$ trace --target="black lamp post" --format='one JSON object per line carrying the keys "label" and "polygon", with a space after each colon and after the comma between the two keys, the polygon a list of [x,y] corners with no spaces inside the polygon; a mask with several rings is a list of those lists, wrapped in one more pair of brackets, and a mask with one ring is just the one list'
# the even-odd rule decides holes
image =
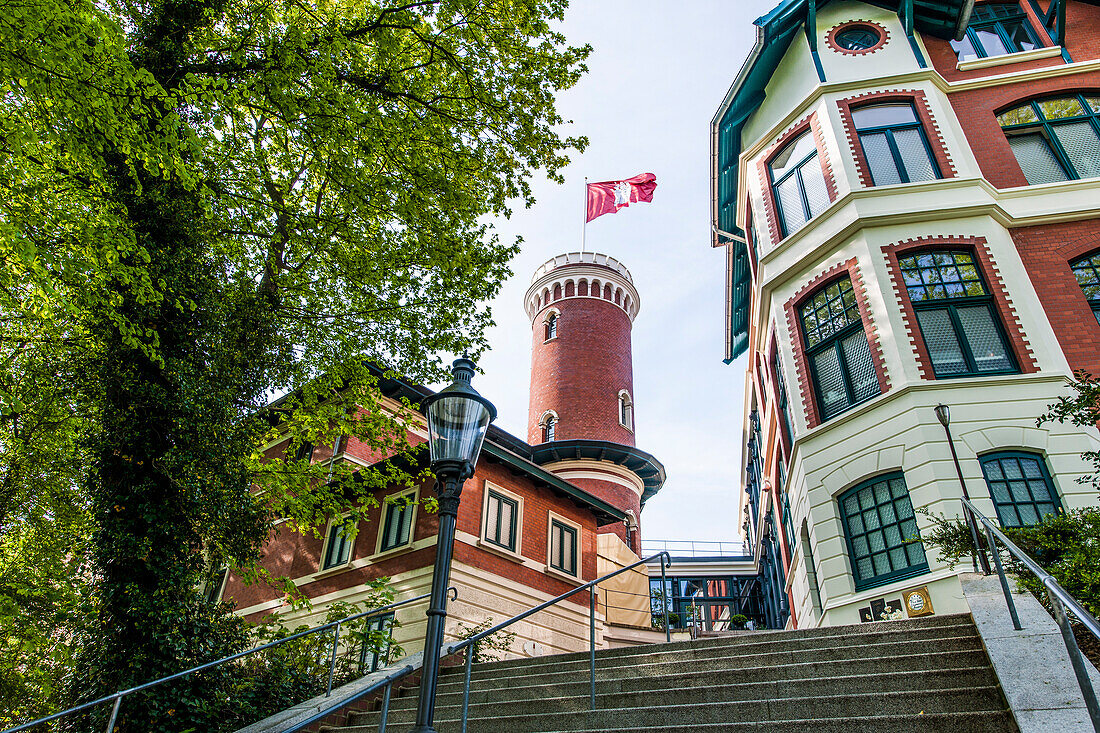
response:
{"label": "black lamp post", "polygon": [[[950,407],[941,403],[934,408],[937,419],[944,428],[957,474],[962,490],[963,498],[969,501],[970,497],[965,483],[949,427],[950,417]],[[969,511],[964,511],[965,516],[975,550],[973,558],[974,570],[978,570],[979,558],[983,573],[988,575],[990,571],[987,560],[979,545],[977,528]]]}
{"label": "black lamp post", "polygon": [[436,555],[429,606],[417,716],[413,733],[436,733],[433,726],[436,686],[438,681],[439,653],[442,645],[446,615],[446,599],[461,490],[466,479],[472,476],[489,424],[496,416],[496,408],[470,385],[476,366],[468,358],[455,359],[452,367],[453,381],[451,385],[423,400],[420,405],[426,410],[432,471],[436,477],[436,490],[439,506],[439,526]]}

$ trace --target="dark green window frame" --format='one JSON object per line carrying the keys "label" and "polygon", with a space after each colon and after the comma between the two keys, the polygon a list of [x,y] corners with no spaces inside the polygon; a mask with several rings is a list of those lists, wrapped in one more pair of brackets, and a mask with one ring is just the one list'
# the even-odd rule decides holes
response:
{"label": "dark green window frame", "polygon": [[[1025,178],[1032,185],[1100,176],[1100,95],[1073,94],[1033,100],[998,114],[997,119],[1019,162]],[[1027,141],[1036,142],[1038,137],[1040,148],[1027,147]],[[1044,152],[1054,159],[1044,158]],[[1035,159],[1036,153],[1044,160]],[[1032,157],[1020,158],[1025,154]]]}
{"label": "dark green window frame", "polygon": [[[392,641],[391,635],[395,617],[394,612],[370,618],[364,630],[360,658],[360,674],[368,674],[383,668],[389,664]],[[379,639],[382,634],[386,635],[383,641]]]}
{"label": "dark green window frame", "polygon": [[[940,179],[942,174],[916,109],[911,102],[905,103],[891,102],[882,104],[866,105],[852,110],[853,122],[874,185],[890,185],[894,183],[906,183]],[[915,159],[907,160],[896,137],[915,131],[923,148],[931,174],[931,177],[919,177]],[[860,113],[888,108],[907,109],[913,118],[911,122],[901,121],[884,124],[860,124]],[[869,150],[867,142],[871,137],[883,136],[893,163],[893,173],[898,177],[898,181],[881,181],[877,179],[876,170],[880,175],[888,172],[878,160],[877,151]]]}
{"label": "dark green window frame", "polygon": [[415,498],[411,495],[406,495],[399,498],[392,503],[385,503],[385,519],[383,523],[383,532],[379,552],[385,552],[409,544],[412,536],[412,520]]}
{"label": "dark green window frame", "polygon": [[984,477],[1002,527],[1019,527],[1037,524],[1045,515],[1062,512],[1062,507],[1057,491],[1042,455],[1021,451],[1000,451],[979,456]]}
{"label": "dark green window frame", "polygon": [[851,562],[854,582],[856,591],[889,583],[928,572],[929,568],[917,525],[909,493],[902,472],[894,472],[866,480],[838,496],[838,504]]}
{"label": "dark green window frame", "polygon": [[793,443],[793,431],[788,394],[778,351],[776,350],[772,365],[775,381],[777,403],[781,414],[781,422],[788,447]]}
{"label": "dark green window frame", "polygon": [[[811,129],[807,129],[780,149],[768,162],[768,171],[772,194],[782,239],[799,230],[826,208],[830,202],[826,201],[816,210],[809,196],[805,177],[803,171],[812,160],[816,164],[809,169],[814,177],[820,176],[820,186],[826,199],[829,199],[823,172],[818,161],[819,152]],[[796,182],[802,220],[788,219],[788,212],[784,210],[780,188],[793,178]],[[776,178],[772,163],[787,151],[801,143],[806,138],[811,144],[811,150],[796,162],[788,162],[782,175]]]}
{"label": "dark green window frame", "polygon": [[[936,378],[968,377],[1015,373],[1019,370],[1009,341],[976,257],[970,251],[932,249],[906,253],[898,258],[899,266]],[[934,314],[945,314],[958,355],[954,361],[936,361],[936,354],[947,354],[953,346],[947,338],[938,338],[932,327],[943,327],[942,315],[939,325],[933,323]],[[977,314],[982,308],[986,311],[992,331],[967,330],[960,312]],[[989,340],[995,338],[1002,351],[1001,356],[992,352],[980,358],[975,356],[974,345],[978,338]],[[996,359],[1000,366],[983,367],[983,359],[992,365]],[[972,316],[967,316],[973,325],[977,323]]]}
{"label": "dark green window frame", "polygon": [[[822,422],[846,411],[881,394],[881,388],[851,279],[847,274],[828,283],[817,290],[799,306],[799,318],[806,347],[806,357]],[[844,401],[826,402],[828,394],[823,390],[818,358],[828,359],[830,351],[834,353],[841,380]],[[858,382],[853,378],[853,366],[861,372],[874,376],[873,389],[870,378]]]}
{"label": "dark green window frame", "polygon": [[572,576],[577,576],[578,532],[575,528],[552,518],[550,526],[551,541],[550,546],[550,567],[554,569]]}
{"label": "dark green window frame", "polygon": [[1100,252],[1093,253],[1069,263],[1078,284],[1087,299],[1096,319],[1100,324]]}
{"label": "dark green window frame", "polygon": [[[967,51],[972,51],[977,58],[1000,56],[1044,47],[1045,44],[1033,27],[1026,13],[1019,3],[989,3],[974,6],[964,39],[958,41],[952,40],[951,45],[960,60],[972,60],[964,57],[972,55]],[[993,44],[1000,44],[999,48]]]}
{"label": "dark green window frame", "polygon": [[330,525],[327,538],[324,557],[321,570],[326,570],[344,565],[351,559],[351,554],[353,541],[346,536],[349,523],[344,519],[333,521]]}
{"label": "dark green window frame", "polygon": [[[485,541],[513,552],[517,551],[516,543],[519,511],[521,506],[518,501],[493,490],[489,489],[487,493]],[[511,511],[505,512],[505,506]],[[508,519],[504,520],[507,513]]]}

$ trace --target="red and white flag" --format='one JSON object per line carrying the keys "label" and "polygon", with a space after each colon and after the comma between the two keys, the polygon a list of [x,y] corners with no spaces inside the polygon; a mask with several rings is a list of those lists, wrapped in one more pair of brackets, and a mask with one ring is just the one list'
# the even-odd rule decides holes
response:
{"label": "red and white flag", "polygon": [[651,173],[643,173],[628,179],[587,184],[587,222],[608,213],[615,213],[633,203],[652,201],[653,193],[657,185],[655,175]]}

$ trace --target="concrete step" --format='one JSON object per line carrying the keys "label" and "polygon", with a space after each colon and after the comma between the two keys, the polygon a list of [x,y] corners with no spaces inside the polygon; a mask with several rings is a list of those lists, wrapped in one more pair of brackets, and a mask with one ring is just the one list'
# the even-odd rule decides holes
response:
{"label": "concrete step", "polygon": [[[993,686],[998,683],[995,675],[988,666],[946,668],[929,666],[915,674],[910,671],[900,675],[895,668],[875,673],[829,677],[815,676],[787,680],[759,681],[759,675],[740,675],[741,679],[696,675],[677,675],[656,677],[643,680],[598,681],[596,690],[598,707],[668,705],[666,694],[653,695],[652,690],[676,691],[675,704],[693,704],[700,701],[737,701],[824,696],[842,694],[859,694],[871,689],[892,692]],[[507,703],[552,700],[581,700],[588,704],[590,688],[588,679],[554,684],[532,684],[524,686],[486,689],[472,688],[469,697],[471,715],[482,715],[485,708]],[[437,696],[437,709],[462,706],[462,688],[445,691],[440,687]],[[409,694],[391,699],[391,711],[415,708],[417,697],[414,690]],[[805,665],[793,665],[803,670]]]}
{"label": "concrete step", "polygon": [[[931,651],[970,651],[983,649],[980,638],[973,634],[929,640],[909,640],[902,637],[874,643],[861,643],[856,638],[818,649],[773,651],[768,645],[754,645],[751,649],[732,654],[722,647],[682,651],[678,654],[659,651],[643,655],[602,659],[597,655],[596,675],[602,680],[620,677],[651,676],[679,671],[713,672],[752,667],[767,667],[801,660],[825,662],[901,656]],[[547,676],[588,673],[589,663],[586,657],[549,666],[543,665],[532,668],[517,666],[501,668],[484,665],[473,668],[471,679],[480,682],[494,679],[507,680],[534,675]],[[464,677],[462,668],[454,668],[440,678],[443,684],[459,683]]]}
{"label": "concrete step", "polygon": [[[679,703],[680,691],[653,691],[650,696],[655,702],[647,707],[620,707],[589,711],[587,699],[568,699],[568,705],[554,705],[547,701],[488,706],[495,714],[469,718],[468,733],[542,733],[546,731],[611,730],[692,724],[720,724],[736,721],[772,722],[805,720],[810,714],[818,721],[837,718],[857,718],[868,713],[882,713],[893,716],[920,716],[929,714],[984,711],[993,714],[1004,712],[1005,703],[998,687],[984,686],[975,688],[935,690],[933,694],[923,690],[896,692],[869,691],[858,694],[782,698],[745,701],[694,702],[686,704],[669,704],[674,696]],[[437,730],[457,730],[461,727],[459,708],[450,707],[436,710]],[[377,729],[378,713],[356,715],[354,726],[338,729],[343,733],[363,733]],[[391,711],[387,725],[400,729],[415,722],[415,709]]]}

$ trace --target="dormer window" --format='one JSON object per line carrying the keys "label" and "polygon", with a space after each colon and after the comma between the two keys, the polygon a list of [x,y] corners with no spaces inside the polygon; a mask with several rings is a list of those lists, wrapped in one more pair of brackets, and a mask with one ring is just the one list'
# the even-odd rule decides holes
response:
{"label": "dormer window", "polygon": [[950,42],[960,61],[997,56],[1036,49],[1044,45],[1032,28],[1025,13],[1019,3],[988,3],[974,7],[966,33],[962,40]]}
{"label": "dormer window", "polygon": [[544,340],[548,341],[558,337],[558,328],[560,316],[557,312],[551,311],[546,318],[544,324]]}
{"label": "dormer window", "polygon": [[631,398],[628,392],[624,390],[619,393],[619,421],[621,425],[629,430],[633,430],[633,407]]}

